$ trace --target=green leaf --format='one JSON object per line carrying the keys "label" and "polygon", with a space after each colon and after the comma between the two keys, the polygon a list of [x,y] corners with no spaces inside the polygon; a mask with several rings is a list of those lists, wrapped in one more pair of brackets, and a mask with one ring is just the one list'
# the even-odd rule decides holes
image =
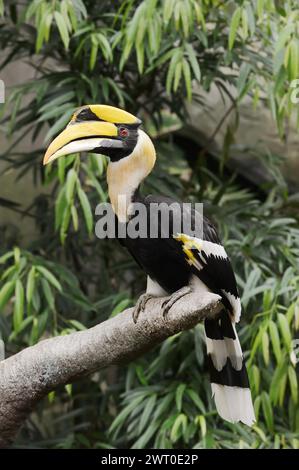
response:
{"label": "green leaf", "polygon": [[115,306],[109,317],[110,318],[111,318],[117,315],[125,309],[131,304],[131,300],[129,299],[123,299]]}
{"label": "green leaf", "polygon": [[174,76],[173,89],[175,93],[178,89],[180,82],[182,74],[182,62],[178,62],[176,65],[174,73]]}
{"label": "green leaf", "polygon": [[76,320],[69,320],[69,322],[75,329],[79,331],[83,331],[86,330],[86,327],[80,322]]}
{"label": "green leaf", "polygon": [[299,74],[299,43],[297,39],[293,39],[290,44],[290,51],[288,64],[289,78],[290,80],[294,80],[298,78]]}
{"label": "green leaf", "polygon": [[73,205],[72,204],[71,210],[71,214],[73,225],[75,232],[78,231],[79,225],[78,213],[76,207]]}
{"label": "green leaf", "polygon": [[130,414],[144,399],[144,395],[141,395],[131,401],[116,417],[108,431],[109,433],[110,434],[117,430],[117,428],[121,427],[124,423],[126,419]]}
{"label": "green leaf", "polygon": [[55,11],[54,14],[54,16],[59,32],[64,45],[65,49],[68,49],[69,45],[69,34],[67,26],[63,17],[61,13],[57,11]]}
{"label": "green leaf", "polygon": [[262,348],[264,361],[266,366],[270,365],[269,364],[270,357],[269,352],[269,337],[267,332],[266,331],[263,333],[262,340]]}
{"label": "green leaf", "polygon": [[180,428],[182,428],[182,432],[184,433],[187,426],[187,416],[184,414],[182,413],[178,415],[172,427],[170,435],[170,438],[172,442],[176,442],[179,439],[180,435],[179,430],[180,432]]}
{"label": "green leaf", "polygon": [[192,45],[188,43],[185,46],[189,59],[190,64],[195,77],[197,81],[200,81],[201,79],[201,73],[198,60],[197,59],[195,52]]}
{"label": "green leaf", "polygon": [[206,420],[204,416],[203,415],[199,415],[201,416],[198,416],[198,420],[201,430],[202,438],[204,438],[206,436],[207,430]]}
{"label": "green leaf", "polygon": [[148,443],[159,427],[160,425],[160,423],[151,423],[147,428],[146,430],[138,440],[133,444],[132,448],[135,449],[144,449]]}
{"label": "green leaf", "polygon": [[277,404],[281,391],[281,387],[283,383],[283,378],[287,373],[287,367],[285,363],[281,362],[276,368],[271,382],[270,393],[270,397],[273,403]]}
{"label": "green leaf", "polygon": [[175,398],[176,400],[176,404],[178,412],[181,412],[182,406],[182,401],[184,392],[186,388],[186,384],[181,384],[177,387],[176,392]]}
{"label": "green leaf", "polygon": [[66,163],[66,159],[64,158],[59,158],[57,162],[58,170],[58,178],[61,184],[63,184],[65,176]]}
{"label": "green leaf", "polygon": [[42,287],[44,294],[46,300],[49,308],[53,311],[55,311],[55,303],[53,294],[50,286],[46,279],[43,278],[41,281]]}
{"label": "green leaf", "polygon": [[262,20],[264,11],[264,1],[266,0],[257,0],[257,4],[256,6],[259,20]]}
{"label": "green leaf", "polygon": [[17,265],[18,266],[20,262],[20,258],[21,254],[20,249],[18,247],[14,247],[13,251],[14,253],[15,265]]}
{"label": "green leaf", "polygon": [[277,363],[279,363],[281,359],[282,355],[281,347],[280,344],[280,340],[277,325],[273,322],[275,321],[270,320],[269,323],[269,331],[272,345],[274,353]]}
{"label": "green leaf", "polygon": [[278,321],[281,333],[286,346],[288,349],[290,351],[292,338],[290,328],[287,319],[285,315],[279,313],[278,316]]}
{"label": "green leaf", "polygon": [[55,230],[59,230],[57,229],[61,226],[63,219],[64,212],[67,204],[65,192],[65,187],[62,187],[55,202]]}
{"label": "green leaf", "polygon": [[288,367],[288,374],[290,387],[292,399],[295,404],[297,404],[298,400],[298,384],[296,372],[294,368],[290,364]]}
{"label": "green leaf", "polygon": [[60,292],[62,292],[62,288],[61,285],[54,275],[46,268],[43,266],[38,265],[37,267],[36,265],[36,270],[44,277],[48,280],[48,282]]}
{"label": "green leaf", "polygon": [[153,394],[147,401],[142,414],[139,421],[138,432],[139,436],[141,434],[148,423],[151,417],[153,410],[154,410],[157,399],[157,394]]}
{"label": "green leaf", "polygon": [[51,391],[50,393],[49,391],[48,398],[49,403],[53,403],[55,399],[56,393],[55,391]]}
{"label": "green leaf", "polygon": [[272,432],[274,431],[274,425],[273,412],[270,399],[268,394],[264,391],[261,395],[263,413],[266,421],[267,426],[269,431]]}
{"label": "green leaf", "polygon": [[243,8],[242,11],[241,15],[242,17],[242,35],[244,40],[247,39],[248,35],[248,17],[247,10]]}
{"label": "green leaf", "polygon": [[60,237],[62,245],[63,245],[67,236],[67,231],[69,226],[71,215],[71,211],[70,206],[66,206],[64,209],[63,215],[62,218],[62,223],[60,229]]}
{"label": "green leaf", "polygon": [[93,70],[95,66],[97,58],[98,50],[98,44],[96,41],[92,41],[91,44],[90,55],[89,66],[90,70]]}
{"label": "green leaf", "polygon": [[5,264],[8,259],[14,256],[14,252],[12,251],[10,251],[4,254],[4,255],[0,257],[0,264]]}
{"label": "green leaf", "polygon": [[67,176],[66,185],[66,198],[68,203],[71,204],[73,199],[74,191],[76,183],[78,179],[78,177],[76,172],[72,167],[68,172]]}
{"label": "green leaf", "polygon": [[89,234],[91,234],[93,229],[93,220],[92,213],[89,201],[87,196],[80,186],[78,186],[77,191],[80,203],[84,216],[87,230]]}
{"label": "green leaf", "polygon": [[21,326],[24,316],[24,289],[21,281],[17,279],[15,286],[15,301],[14,306],[13,321],[14,329],[17,333],[18,332]]}
{"label": "green leaf", "polygon": [[241,9],[239,6],[234,12],[232,17],[230,25],[229,38],[228,46],[230,51],[233,47],[235,40],[237,31],[239,27],[241,18]]}
{"label": "green leaf", "polygon": [[275,53],[279,52],[280,50],[284,48],[294,30],[295,26],[294,24],[288,24],[279,34],[275,47]]}
{"label": "green leaf", "polygon": [[14,281],[10,281],[5,284],[2,287],[0,291],[0,312],[2,311],[7,303],[11,297],[15,287],[15,283]]}
{"label": "green leaf", "polygon": [[205,412],[205,407],[202,401],[199,397],[197,393],[193,390],[189,388],[188,388],[186,392],[189,396],[190,398],[198,408],[204,415]]}
{"label": "green leaf", "polygon": [[36,271],[35,266],[32,266],[27,277],[26,292],[26,298],[28,305],[30,305],[32,301],[34,291],[35,287],[35,281]]}

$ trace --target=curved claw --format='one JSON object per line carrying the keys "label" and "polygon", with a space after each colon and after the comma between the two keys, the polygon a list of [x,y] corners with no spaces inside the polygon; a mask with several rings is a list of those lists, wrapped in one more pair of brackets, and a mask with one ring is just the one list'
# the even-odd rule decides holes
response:
{"label": "curved claw", "polygon": [[133,311],[132,316],[134,322],[136,325],[140,312],[145,310],[146,303],[153,297],[151,294],[150,294],[145,293],[141,295],[138,300]]}
{"label": "curved claw", "polygon": [[162,314],[164,319],[165,319],[170,309],[178,300],[191,292],[191,288],[188,286],[186,286],[175,292],[169,297],[164,300],[161,306]]}

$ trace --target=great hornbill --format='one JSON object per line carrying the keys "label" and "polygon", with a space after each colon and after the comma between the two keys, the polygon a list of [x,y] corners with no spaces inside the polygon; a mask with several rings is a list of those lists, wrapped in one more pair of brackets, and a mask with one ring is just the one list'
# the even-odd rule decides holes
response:
{"label": "great hornbill", "polygon": [[[223,309],[217,318],[205,320],[205,331],[212,392],[220,416],[231,422],[242,422],[252,426],[255,419],[247,373],[240,344],[235,327],[240,317],[241,305],[235,278],[229,259],[214,227],[208,219],[203,216],[202,223],[202,233],[192,237],[189,233],[170,233],[169,237],[147,238],[132,238],[128,236],[120,240],[147,274],[147,291],[140,298],[135,308],[133,316],[134,322],[150,297],[168,296],[163,305],[164,315],[177,300],[192,290],[213,292],[221,296]],[[108,188],[110,200],[118,221],[125,224],[130,220],[132,203],[137,202],[144,204],[149,214],[150,203],[163,203],[172,204],[173,200],[159,196],[142,196],[139,190],[140,185],[153,169],[156,158],[155,148],[150,138],[140,127],[141,121],[126,111],[108,105],[88,105],[80,108],[75,112],[69,124],[54,140],[48,148],[44,158],[44,164],[50,163],[58,157],[77,152],[91,152],[106,155],[110,159],[107,171]],[[119,204],[119,195],[125,197],[125,204]]]}

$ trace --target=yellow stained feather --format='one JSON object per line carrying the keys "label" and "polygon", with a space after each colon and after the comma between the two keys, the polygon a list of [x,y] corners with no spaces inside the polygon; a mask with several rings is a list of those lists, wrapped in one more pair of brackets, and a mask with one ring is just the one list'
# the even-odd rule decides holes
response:
{"label": "yellow stained feather", "polygon": [[197,261],[194,255],[191,250],[196,248],[199,252],[202,248],[202,245],[198,240],[183,233],[177,233],[179,234],[173,236],[176,240],[181,242],[183,244],[182,248],[184,252],[187,256],[187,261],[189,264],[193,264],[197,263]]}

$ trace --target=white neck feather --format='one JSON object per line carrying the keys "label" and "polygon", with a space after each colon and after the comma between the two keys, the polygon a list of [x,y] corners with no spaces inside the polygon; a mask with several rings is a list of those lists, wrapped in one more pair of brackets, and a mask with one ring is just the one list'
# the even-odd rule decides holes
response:
{"label": "white neck feather", "polygon": [[147,134],[140,129],[138,132],[138,140],[136,146],[130,155],[116,162],[110,162],[108,166],[107,173],[108,190],[111,203],[114,211],[121,222],[127,222],[130,212],[130,205],[132,201],[133,194],[141,183],[151,171],[155,163],[156,156],[154,146],[151,140]]}

